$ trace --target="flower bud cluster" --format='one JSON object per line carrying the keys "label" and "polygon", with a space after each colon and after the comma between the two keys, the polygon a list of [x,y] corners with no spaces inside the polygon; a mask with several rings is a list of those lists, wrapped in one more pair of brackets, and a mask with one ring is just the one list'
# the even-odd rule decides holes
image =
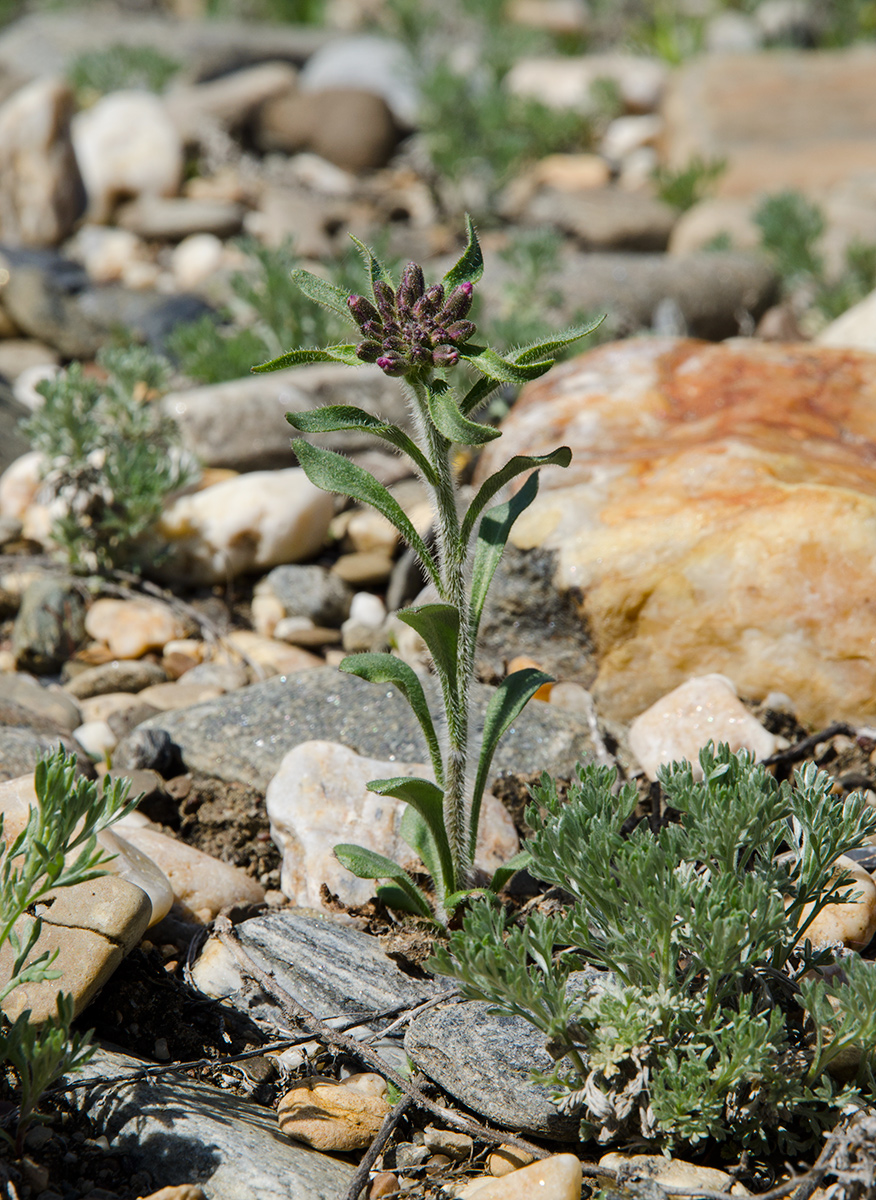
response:
{"label": "flower bud cluster", "polygon": [[374,283],[375,305],[361,295],[351,295],[348,300],[349,310],[365,338],[356,348],[357,355],[362,361],[375,363],[389,376],[403,376],[418,368],[455,366],[459,359],[459,347],[470,339],[477,327],[465,317],[471,308],[473,287],[469,281],[455,286],[446,298],[443,284],[434,284],[426,288],[422,269],[414,262],[406,267],[396,292],[384,281]]}

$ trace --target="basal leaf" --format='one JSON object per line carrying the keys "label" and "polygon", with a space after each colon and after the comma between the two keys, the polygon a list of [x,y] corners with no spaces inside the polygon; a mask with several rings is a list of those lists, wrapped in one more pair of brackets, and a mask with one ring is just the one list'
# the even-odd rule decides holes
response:
{"label": "basal leaf", "polygon": [[367,786],[369,791],[404,801],[421,816],[428,829],[437,863],[437,875],[427,863],[436,885],[441,884],[446,888],[453,885],[454,874],[452,858],[444,823],[443,804],[443,791],[429,780],[413,777],[397,777],[389,779],[370,781]]}
{"label": "basal leaf", "polygon": [[463,445],[482,445],[501,436],[499,429],[467,420],[462,414],[451,391],[430,388],[428,392],[428,403],[430,415],[438,431],[450,442]]}
{"label": "basal leaf", "polygon": [[489,885],[489,890],[498,894],[516,872],[528,867],[532,860],[532,856],[529,851],[524,849],[520,851],[505,864],[495,871]]}
{"label": "basal leaf", "polygon": [[426,739],[434,772],[439,785],[443,786],[443,765],[439,743],[421,681],[414,670],[404,661],[389,653],[370,652],[350,655],[343,659],[339,665],[341,670],[373,683],[390,683],[397,687],[405,697],[420,725]]}
{"label": "basal leaf", "polygon": [[481,486],[465,515],[461,527],[461,541],[467,544],[475,522],[485,506],[500,489],[524,471],[549,465],[568,467],[572,456],[569,447],[561,447],[549,454],[537,456],[515,456],[498,471],[489,476]]}
{"label": "basal leaf", "polygon": [[452,875],[449,880],[443,878],[443,868],[440,855],[432,831],[423,817],[413,808],[409,806],[404,809],[399,828],[400,835],[419,857],[430,875],[435,889],[438,894],[445,892],[452,884]]}
{"label": "basal leaf", "polygon": [[344,289],[306,270],[299,268],[291,271],[291,278],[307,297],[350,321],[351,317],[348,305],[349,293]]}
{"label": "basal leaf", "polygon": [[465,216],[468,238],[466,247],[460,258],[445,275],[444,280],[449,290],[464,282],[476,283],[482,276],[484,267],[483,258],[476,232],[470,214]]}
{"label": "basal leaf", "polygon": [[388,908],[398,911],[405,912],[420,918],[426,916],[434,922],[434,916],[431,911],[425,914],[419,899],[413,898],[399,886],[389,885],[381,885],[376,890],[376,894],[379,900]]}
{"label": "basal leaf", "polygon": [[533,668],[525,668],[506,677],[496,689],[487,707],[482,738],[482,744],[472,797],[470,825],[472,836],[469,852],[473,856],[475,849],[480,807],[493,756],[499,740],[538,689],[546,683],[554,682],[552,677],[541,671]]}
{"label": "basal leaf", "polygon": [[362,366],[355,352],[355,345],[345,344],[321,349],[310,348],[294,349],[274,359],[251,368],[251,373],[265,373],[289,367],[317,363],[336,362],[351,366]]}
{"label": "basal leaf", "polygon": [[366,848],[350,844],[341,844],[334,847],[335,858],[356,877],[375,880],[386,878],[393,881],[416,907],[415,911],[421,915],[432,919],[433,914],[425,895],[413,882],[401,866],[390,859]]}
{"label": "basal leaf", "polygon": [[534,472],[511,500],[488,511],[481,520],[478,532],[472,569],[471,592],[471,609],[474,639],[476,635],[487,594],[511,529],[518,517],[533,501],[538,491],[538,473]]}
{"label": "basal leaf", "polygon": [[430,652],[441,680],[455,683],[457,675],[457,664],[459,629],[459,612],[455,606],[441,603],[406,608],[397,613],[398,619],[411,627],[422,637]]}
{"label": "basal leaf", "polygon": [[551,338],[541,342],[532,343],[513,352],[509,357],[514,364],[524,365],[537,362],[541,364],[547,358],[555,356],[557,352],[573,342],[588,335],[596,330],[605,319],[605,314],[588,324],[571,327]]}
{"label": "basal leaf", "polygon": [[286,420],[298,431],[306,433],[318,433],[342,431],[366,431],[397,448],[407,455],[430,482],[435,483],[435,474],[429,462],[411,438],[398,426],[385,422],[363,409],[347,405],[330,405],[309,411],[286,414]]}
{"label": "basal leaf", "polygon": [[338,493],[369,504],[389,520],[415,552],[433,582],[440,588],[441,582],[438,567],[433,557],[402,508],[385,487],[368,472],[342,455],[298,438],[293,440],[292,448],[311,482],[325,491]]}
{"label": "basal leaf", "polygon": [[488,378],[500,383],[523,383],[536,378],[545,373],[553,364],[553,360],[542,362],[529,362],[525,364],[518,364],[501,356],[489,347],[469,347],[464,352],[460,352],[460,359],[469,363]]}
{"label": "basal leaf", "polygon": [[354,236],[350,235],[351,239],[357,247],[368,269],[372,288],[375,282],[383,282],[392,287],[391,276],[387,268],[376,258],[371,249]]}

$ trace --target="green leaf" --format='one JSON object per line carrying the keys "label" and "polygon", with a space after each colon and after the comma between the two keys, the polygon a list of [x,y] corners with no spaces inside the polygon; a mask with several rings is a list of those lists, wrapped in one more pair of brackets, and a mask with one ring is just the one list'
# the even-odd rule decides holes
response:
{"label": "green leaf", "polygon": [[366,848],[350,844],[339,844],[334,847],[335,858],[356,877],[375,880],[385,878],[392,880],[417,907],[413,911],[432,919],[432,911],[424,894],[413,882],[401,866],[390,859]]}
{"label": "green leaf", "polygon": [[512,527],[519,516],[534,500],[538,490],[538,473],[534,472],[511,500],[488,511],[483,517],[479,527],[472,570],[471,589],[471,605],[472,635],[475,640],[488,590]]}
{"label": "green leaf", "polygon": [[417,854],[431,876],[436,893],[440,894],[446,891],[453,883],[444,879],[440,854],[432,831],[423,817],[412,807],[408,806],[404,810],[399,828],[400,835],[404,840]]}
{"label": "green leaf", "polygon": [[434,923],[435,919],[432,912],[424,913],[419,900],[414,900],[400,886],[384,885],[376,888],[376,894],[379,900],[388,908],[407,913],[421,918],[426,916]]}
{"label": "green leaf", "polygon": [[529,866],[532,860],[529,850],[523,849],[516,854],[505,864],[495,871],[489,885],[489,890],[494,893],[499,893],[507,882],[512,878],[515,873]]}
{"label": "green leaf", "polygon": [[468,420],[462,415],[451,390],[428,387],[428,405],[431,418],[439,432],[450,442],[465,445],[482,445],[497,438],[502,435],[498,429]]}
{"label": "green leaf", "polygon": [[483,377],[473,384],[460,403],[460,411],[467,416],[484,403],[487,399],[500,385],[499,381]]}
{"label": "green leaf", "polygon": [[344,658],[339,665],[341,670],[373,683],[390,683],[397,687],[405,697],[420,725],[426,739],[435,776],[439,786],[443,787],[444,779],[443,763],[439,743],[421,681],[414,670],[405,662],[389,653],[370,652],[351,655]]}
{"label": "green leaf", "polygon": [[392,287],[393,283],[391,276],[387,268],[376,258],[371,249],[354,236],[349,235],[359,251],[368,269],[372,288],[375,282],[381,281]]}
{"label": "green leaf", "polygon": [[[370,781],[367,785],[369,791],[405,801],[425,822],[433,842],[434,853],[433,858],[437,856],[438,874],[424,858],[437,887],[441,882],[446,887],[453,885],[454,873],[452,857],[444,823],[443,806],[443,790],[428,780],[415,777],[396,777],[388,779]],[[419,852],[420,847],[413,846]]]}
{"label": "green leaf", "polygon": [[420,635],[428,647],[436,668],[443,683],[456,681],[459,629],[459,612],[455,606],[441,603],[406,608],[398,612],[397,617]]}
{"label": "green leaf", "polygon": [[561,447],[549,454],[537,456],[515,456],[502,468],[487,478],[474,498],[466,513],[461,526],[460,537],[462,544],[467,544],[475,522],[485,506],[499,490],[514,478],[526,470],[543,466],[554,465],[565,468],[569,466],[572,456],[569,447]]}
{"label": "green leaf", "polygon": [[468,237],[466,248],[460,258],[444,276],[444,281],[448,288],[453,288],[464,282],[476,283],[482,276],[484,267],[482,252],[470,214],[466,214],[465,218]]}
{"label": "green leaf", "polygon": [[470,824],[471,833],[470,854],[474,855],[481,802],[495,749],[500,739],[538,689],[546,683],[553,682],[552,676],[533,668],[525,668],[506,677],[496,689],[487,707],[482,738],[482,744],[472,798]]}
{"label": "green leaf", "polygon": [[299,268],[291,271],[291,278],[308,298],[348,320],[352,319],[348,305],[349,293],[344,289],[306,270]]}
{"label": "green leaf", "polygon": [[338,493],[369,504],[389,520],[415,552],[431,580],[440,588],[441,582],[438,567],[431,553],[401,507],[385,487],[368,472],[341,455],[298,438],[293,440],[292,447],[300,464],[312,482],[323,490]]}
{"label": "green leaf", "polygon": [[289,367],[316,363],[337,362],[352,366],[361,366],[362,362],[357,358],[354,344],[346,344],[320,349],[312,349],[308,348],[294,349],[274,359],[251,368],[251,373],[265,373]]}
{"label": "green leaf", "polygon": [[431,484],[436,482],[435,473],[430,463],[410,437],[397,426],[386,422],[363,409],[347,405],[330,405],[309,411],[286,414],[286,419],[295,429],[305,433],[320,433],[342,431],[366,431],[397,448],[407,455]]}
{"label": "green leaf", "polygon": [[501,356],[489,347],[469,347],[467,352],[460,352],[460,360],[468,362],[485,376],[500,383],[523,383],[539,377],[554,365],[553,360],[523,364],[518,364]]}
{"label": "green leaf", "polygon": [[548,357],[554,357],[558,351],[575,341],[588,335],[596,330],[606,318],[604,314],[588,324],[571,327],[552,338],[541,342],[532,343],[513,352],[509,357],[512,362],[519,365],[525,365],[537,362],[541,365]]}

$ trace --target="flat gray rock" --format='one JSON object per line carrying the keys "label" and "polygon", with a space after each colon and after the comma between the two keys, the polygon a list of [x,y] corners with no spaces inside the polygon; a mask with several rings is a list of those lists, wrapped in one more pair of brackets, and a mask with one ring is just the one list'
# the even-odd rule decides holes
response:
{"label": "flat gray rock", "polygon": [[[428,762],[428,752],[422,733],[404,698],[391,685],[377,686],[328,667],[273,678],[194,706],[156,715],[137,729],[164,729],[179,747],[186,769],[230,782],[241,782],[265,790],[287,751],[308,740],[336,741],[370,757],[408,762]],[[493,770],[529,773],[542,768],[570,778],[577,763],[593,748],[586,723],[574,714],[562,712],[542,702],[532,702],[504,736],[493,759]],[[478,684],[474,691],[472,725],[477,732],[492,689]],[[430,678],[425,689],[434,712],[437,708],[437,684]],[[123,740],[115,752],[121,759],[126,749]]]}
{"label": "flat gray rock", "polygon": [[209,1200],[335,1200],[348,1189],[354,1167],[288,1140],[279,1130],[275,1113],[206,1084],[169,1076],[109,1085],[100,1080],[135,1073],[146,1064],[123,1054],[101,1051],[75,1078],[94,1079],[94,1086],[70,1093],[79,1109],[89,1115],[109,1139],[112,1149],[130,1156],[137,1170],[149,1172],[153,1189],[184,1184],[200,1184]]}

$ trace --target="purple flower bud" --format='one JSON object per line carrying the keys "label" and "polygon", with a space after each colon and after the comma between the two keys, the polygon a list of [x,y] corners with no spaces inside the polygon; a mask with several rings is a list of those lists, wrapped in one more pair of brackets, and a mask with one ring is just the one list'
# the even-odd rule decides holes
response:
{"label": "purple flower bud", "polygon": [[444,302],[444,289],[442,284],[433,284],[426,290],[424,294],[413,306],[413,315],[420,319],[431,317],[437,312]]}
{"label": "purple flower bud", "polygon": [[400,355],[394,352],[390,352],[383,355],[376,360],[379,367],[389,376],[398,377],[407,373],[410,364]]}
{"label": "purple flower bud", "polygon": [[459,361],[459,351],[453,346],[445,344],[437,347],[432,354],[432,361],[435,367],[452,367],[457,365]]}
{"label": "purple flower bud", "polygon": [[372,304],[364,297],[360,295],[354,294],[349,296],[347,304],[353,318],[364,332],[370,332],[364,328],[366,324],[376,323],[379,327],[380,323],[379,314]]}
{"label": "purple flower bud", "polygon": [[360,327],[365,336],[372,339],[381,339],[384,335],[384,327],[379,318],[365,321]]}
{"label": "purple flower bud", "polygon": [[382,353],[383,348],[379,342],[368,340],[357,345],[356,350],[356,354],[358,358],[365,362],[372,363],[376,362]]}
{"label": "purple flower bud", "polygon": [[403,313],[409,311],[411,307],[424,293],[425,283],[422,268],[412,261],[404,270],[397,293],[397,300],[399,311]]}
{"label": "purple flower bud", "polygon": [[372,284],[378,311],[384,322],[395,321],[397,317],[396,302],[395,294],[392,288],[381,279]]}
{"label": "purple flower bud", "polygon": [[447,326],[445,331],[447,340],[456,343],[465,342],[469,340],[476,330],[476,326],[473,322],[466,320],[459,320]]}
{"label": "purple flower bud", "polygon": [[411,355],[413,362],[419,365],[428,365],[432,364],[432,350],[422,345],[418,345],[412,350]]}
{"label": "purple flower bud", "polygon": [[441,323],[450,323],[460,320],[465,317],[470,310],[473,298],[473,285],[467,281],[454,288],[437,317]]}

